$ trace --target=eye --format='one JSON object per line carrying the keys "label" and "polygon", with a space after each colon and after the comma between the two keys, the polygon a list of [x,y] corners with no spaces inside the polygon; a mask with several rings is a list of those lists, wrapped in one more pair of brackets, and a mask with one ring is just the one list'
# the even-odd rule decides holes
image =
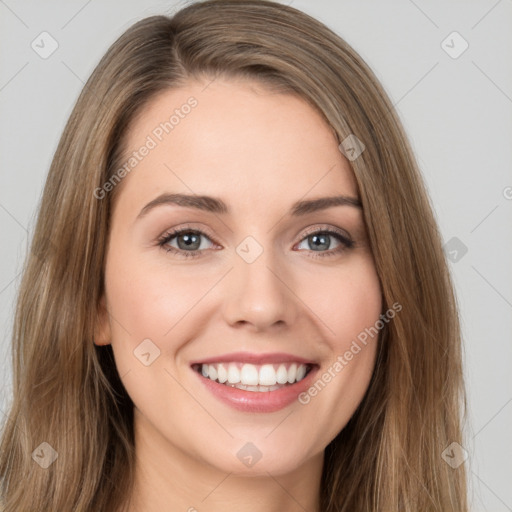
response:
{"label": "eye", "polygon": [[[201,231],[185,227],[179,229],[173,230],[164,234],[159,240],[158,245],[168,252],[171,252],[186,257],[196,257],[201,255],[199,252],[205,249],[204,245],[201,242],[201,236],[211,241],[209,237]],[[178,247],[171,246],[171,243],[175,238]]]}
{"label": "eye", "polygon": [[[202,242],[203,238],[213,243],[210,237],[202,231],[188,227],[183,227],[165,233],[158,241],[158,245],[168,252],[185,257],[200,257],[206,248]],[[353,248],[355,244],[347,233],[341,230],[335,230],[331,228],[322,230],[310,230],[296,247],[299,247],[305,243],[315,248],[309,251],[315,254],[311,257],[323,257],[334,256],[346,250]],[[331,249],[332,239],[335,239],[338,244],[337,248]],[[176,242],[177,246],[171,244]]]}
{"label": "eye", "polygon": [[[318,253],[311,256],[316,257],[326,257],[335,256],[346,250],[353,248],[355,244],[348,234],[340,230],[326,229],[324,230],[313,230],[306,234],[306,237],[300,242],[299,246],[305,243],[312,247],[316,247],[311,252]],[[331,249],[330,248],[332,244],[331,241],[332,237],[339,243],[338,247]],[[331,250],[323,250],[321,249],[329,249]]]}

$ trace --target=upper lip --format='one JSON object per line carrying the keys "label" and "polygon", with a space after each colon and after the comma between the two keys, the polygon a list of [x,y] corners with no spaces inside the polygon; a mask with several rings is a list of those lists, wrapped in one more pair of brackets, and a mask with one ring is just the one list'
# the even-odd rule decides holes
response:
{"label": "upper lip", "polygon": [[292,354],[284,353],[261,353],[261,354],[245,352],[237,352],[235,353],[230,353],[204,359],[193,361],[189,364],[209,364],[235,362],[239,362],[259,365],[289,362],[295,362],[303,364],[308,364],[312,365],[316,364],[315,362]]}

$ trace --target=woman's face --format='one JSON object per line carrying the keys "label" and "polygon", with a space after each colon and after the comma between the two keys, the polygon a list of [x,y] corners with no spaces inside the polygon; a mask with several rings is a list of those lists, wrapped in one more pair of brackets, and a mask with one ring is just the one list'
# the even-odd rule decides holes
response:
{"label": "woman's face", "polygon": [[[164,93],[153,100],[132,125],[126,141],[126,170],[114,208],[106,264],[106,305],[108,312],[98,329],[97,345],[111,342],[119,374],[135,406],[135,427],[140,443],[163,461],[175,456],[234,474],[285,474],[309,462],[322,460],[324,447],[344,428],[366,392],[374,366],[378,338],[357,342],[358,335],[376,323],[381,312],[380,287],[365,230],[355,179],[331,129],[306,102],[292,95],[275,94],[254,83],[219,79],[210,84],[196,83]],[[337,204],[321,209],[317,199],[343,196]]]}

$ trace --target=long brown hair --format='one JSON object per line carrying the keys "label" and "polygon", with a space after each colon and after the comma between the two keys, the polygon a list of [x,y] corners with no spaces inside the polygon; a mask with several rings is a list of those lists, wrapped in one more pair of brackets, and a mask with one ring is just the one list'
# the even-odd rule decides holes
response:
{"label": "long brown hair", "polygon": [[[88,80],[69,119],[51,164],[19,293],[13,337],[14,398],[2,435],[0,462],[1,491],[4,512],[35,511],[118,511],[132,490],[134,462],[133,405],[118,376],[110,346],[95,346],[93,340],[99,305],[104,289],[103,275],[111,209],[122,183],[99,200],[96,192],[119,170],[125,135],[133,119],[158,92],[181,86],[193,78],[248,77],[285,92],[301,95],[322,114],[341,142],[352,134],[365,144],[364,152],[350,163],[357,181],[369,238],[381,284],[385,311],[396,302],[403,308],[380,332],[376,365],[367,393],[348,424],[326,448],[321,490],[321,512],[350,511],[467,511],[466,467],[451,468],[440,455],[453,441],[462,445],[462,422],[466,412],[458,318],[452,285],[432,210],[409,143],[391,103],[372,71],[348,44],[320,22],[291,7],[262,0],[212,0],[191,4],[172,17],[154,15],[133,25],[109,49]],[[59,457],[45,469],[35,462],[38,457]]]}

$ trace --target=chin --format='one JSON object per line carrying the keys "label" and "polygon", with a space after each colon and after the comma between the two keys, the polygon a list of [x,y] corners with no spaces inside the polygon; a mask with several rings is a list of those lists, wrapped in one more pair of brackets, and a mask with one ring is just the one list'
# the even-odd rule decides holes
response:
{"label": "chin", "polygon": [[[277,446],[262,439],[261,442],[243,442],[238,440],[234,443],[235,447],[227,448],[220,453],[213,453],[203,457],[208,464],[223,472],[238,476],[257,477],[263,477],[284,475],[292,473],[304,466],[306,461],[313,456],[296,450],[301,444],[291,441],[288,448],[284,449],[281,443]],[[316,456],[324,456],[321,451]]]}

